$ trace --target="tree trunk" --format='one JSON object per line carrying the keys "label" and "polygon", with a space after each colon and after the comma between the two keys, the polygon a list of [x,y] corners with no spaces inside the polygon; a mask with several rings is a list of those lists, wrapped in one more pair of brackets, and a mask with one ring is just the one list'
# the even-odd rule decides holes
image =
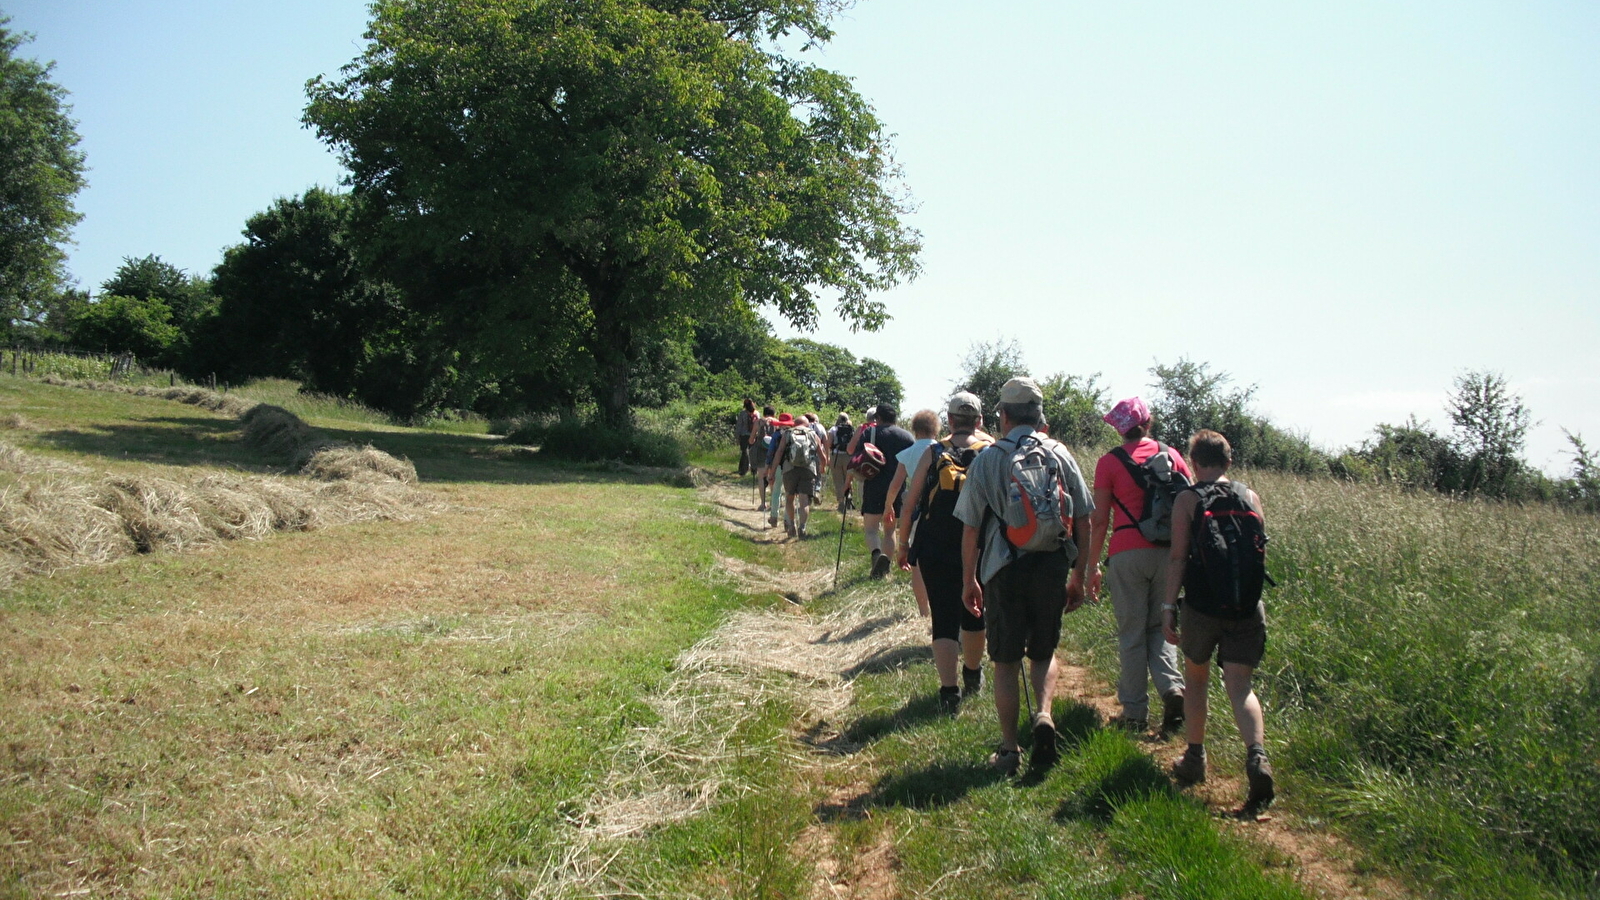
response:
{"label": "tree trunk", "polygon": [[591,301],[595,316],[593,352],[596,366],[594,380],[591,387],[601,422],[614,427],[626,427],[632,424],[630,401],[630,374],[634,341],[631,328],[616,311],[616,306],[597,292],[591,291]]}

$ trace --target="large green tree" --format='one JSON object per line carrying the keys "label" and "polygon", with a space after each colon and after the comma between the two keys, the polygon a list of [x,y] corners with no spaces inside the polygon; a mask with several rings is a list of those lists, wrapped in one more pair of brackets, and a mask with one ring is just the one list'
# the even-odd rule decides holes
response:
{"label": "large green tree", "polygon": [[9,18],[0,16],[0,321],[11,326],[20,320],[37,323],[66,285],[63,245],[69,240],[70,229],[82,216],[73,208],[73,199],[84,184],[84,154],[77,149],[79,138],[66,101],[66,91],[50,79],[53,66],[17,56],[17,49],[31,37],[8,29]]}
{"label": "large green tree", "polygon": [[353,189],[370,215],[372,255],[414,304],[460,325],[460,340],[515,342],[525,353],[577,344],[588,361],[592,396],[608,421],[627,419],[631,372],[651,342],[683,332],[685,326],[766,307],[801,328],[816,324],[824,298],[855,328],[877,329],[887,316],[871,293],[915,276],[919,237],[899,221],[907,208],[882,125],[847,79],[778,49],[826,43],[834,4],[821,0],[377,0],[365,50],[335,81],[313,80],[305,120],[341,153]]}

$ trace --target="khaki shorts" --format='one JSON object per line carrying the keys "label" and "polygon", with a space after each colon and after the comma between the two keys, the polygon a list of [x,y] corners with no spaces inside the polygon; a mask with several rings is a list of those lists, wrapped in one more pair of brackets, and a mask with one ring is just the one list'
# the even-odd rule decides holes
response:
{"label": "khaki shorts", "polygon": [[799,467],[786,470],[782,474],[782,481],[786,494],[803,494],[814,497],[817,493],[817,476],[807,468]]}
{"label": "khaki shorts", "polygon": [[1266,640],[1264,606],[1258,603],[1254,615],[1241,620],[1229,620],[1210,616],[1188,607],[1180,607],[1178,617],[1180,648],[1189,661],[1199,665],[1206,665],[1215,656],[1219,664],[1233,663],[1257,669],[1264,656]]}
{"label": "khaki shorts", "polygon": [[984,621],[990,658],[997,663],[1019,663],[1025,655],[1030,660],[1044,662],[1052,657],[1059,642],[1061,623],[1065,608],[1065,587],[1073,567],[1064,553],[1028,553],[1004,566],[984,586]]}

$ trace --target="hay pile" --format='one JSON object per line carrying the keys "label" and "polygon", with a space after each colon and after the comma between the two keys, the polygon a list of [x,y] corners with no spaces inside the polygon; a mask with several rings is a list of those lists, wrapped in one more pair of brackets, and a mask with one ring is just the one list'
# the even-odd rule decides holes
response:
{"label": "hay pile", "polygon": [[230,540],[259,539],[277,531],[309,530],[361,521],[409,521],[435,509],[435,505],[414,487],[415,471],[388,456],[411,480],[382,476],[376,468],[351,467],[357,480],[312,480],[270,476],[215,474],[184,481],[156,477],[119,475],[95,479],[84,469],[33,457],[8,444],[0,443],[0,473],[11,474],[0,491],[0,585],[24,574],[47,574],[74,566],[104,564],[137,553],[188,550],[213,546]]}
{"label": "hay pile", "polygon": [[393,482],[411,485],[419,482],[415,467],[409,460],[399,459],[369,445],[362,447],[343,445],[328,446],[313,453],[301,469],[301,474],[324,481],[349,481],[379,484]]}

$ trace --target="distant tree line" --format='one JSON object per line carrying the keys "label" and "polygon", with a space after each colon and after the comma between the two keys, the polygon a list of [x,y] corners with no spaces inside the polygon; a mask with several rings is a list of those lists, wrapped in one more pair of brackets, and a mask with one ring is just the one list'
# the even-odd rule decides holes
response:
{"label": "distant tree line", "polygon": [[[1501,373],[1469,370],[1456,378],[1445,403],[1451,427],[1444,433],[1413,417],[1401,425],[1377,424],[1372,437],[1355,447],[1334,453],[1313,445],[1306,436],[1281,427],[1250,408],[1255,387],[1230,387],[1230,376],[1203,363],[1181,358],[1177,363],[1153,365],[1147,400],[1152,412],[1154,439],[1183,448],[1194,432],[1206,427],[1225,434],[1233,446],[1236,464],[1247,467],[1361,481],[1390,483],[1454,495],[1559,502],[1600,512],[1600,461],[1580,435],[1567,432],[1572,462],[1570,473],[1553,479],[1528,464],[1522,456],[1532,415]],[[1085,451],[1100,452],[1117,442],[1118,437],[1100,418],[1115,399],[1099,381],[1099,374],[1077,376],[1058,373],[1039,379],[1051,435]],[[1005,380],[1030,371],[1015,340],[973,344],[951,389],[977,392],[987,409],[993,409]]]}

